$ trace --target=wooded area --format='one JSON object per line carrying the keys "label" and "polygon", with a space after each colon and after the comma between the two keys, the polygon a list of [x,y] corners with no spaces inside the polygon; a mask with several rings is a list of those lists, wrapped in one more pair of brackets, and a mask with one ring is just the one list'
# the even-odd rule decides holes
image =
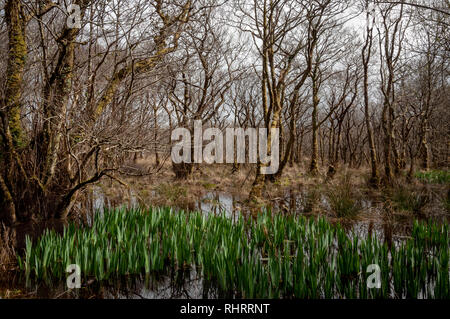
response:
{"label": "wooded area", "polygon": [[[250,198],[262,197],[265,186],[281,177],[285,169],[307,159],[312,175],[324,169],[330,179],[342,166],[371,168],[370,185],[375,188],[388,185],[403,172],[411,179],[417,169],[448,168],[450,155],[449,24],[450,4],[448,0],[385,1],[371,0],[342,1],[336,0],[75,0],[71,1],[30,0],[1,0],[0,8],[0,223],[13,224],[33,219],[67,219],[80,193],[91,184],[107,178],[120,182],[123,176],[142,177],[158,171],[170,158],[170,132],[177,127],[193,128],[194,121],[201,120],[204,127],[279,128],[281,133],[280,170],[274,175],[261,175],[262,163],[256,164]],[[154,156],[156,164],[145,172],[129,171],[126,164],[142,156]],[[194,164],[172,164],[176,179],[187,179],[192,172]],[[226,168],[233,174],[241,168],[236,164]],[[78,18],[76,9],[68,10],[69,3],[80,7]]]}

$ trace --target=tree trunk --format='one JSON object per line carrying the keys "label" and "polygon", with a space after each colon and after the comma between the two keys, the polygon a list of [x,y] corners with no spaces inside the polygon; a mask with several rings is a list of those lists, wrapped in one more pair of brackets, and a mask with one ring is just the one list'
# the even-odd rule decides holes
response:
{"label": "tree trunk", "polygon": [[22,95],[22,90],[24,69],[27,56],[27,46],[25,36],[25,23],[23,19],[23,8],[20,0],[9,0],[6,4],[5,9],[6,21],[8,29],[8,36],[9,40],[8,47],[8,59],[6,75],[6,81],[5,100],[7,112],[7,123],[15,146],[21,146],[24,141],[22,141],[23,136],[21,123]]}
{"label": "tree trunk", "polygon": [[[367,132],[369,147],[370,156],[371,174],[369,181],[369,185],[376,188],[379,184],[379,174],[377,164],[377,152],[375,144],[374,136],[370,119],[369,106],[368,79],[368,69],[371,56],[372,49],[373,33],[373,25],[372,28],[369,25],[370,12],[367,9],[367,15],[366,40],[365,44],[362,50],[363,70],[364,68],[363,77],[364,108],[365,125]],[[369,3],[367,2],[367,8]]]}
{"label": "tree trunk", "polygon": [[430,152],[429,147],[427,141],[427,136],[428,124],[427,119],[424,119],[422,123],[421,136],[421,147],[422,153],[421,151],[422,157],[422,167],[424,170],[428,170],[430,166],[429,164]]}
{"label": "tree trunk", "polygon": [[265,180],[266,180],[265,176],[261,173],[261,169],[262,167],[260,162],[258,161],[256,168],[256,176],[254,181],[249,195],[249,199],[252,201],[257,202],[261,197],[262,199],[262,193],[264,189],[265,185]]}
{"label": "tree trunk", "polygon": [[318,166],[319,153],[318,136],[319,132],[318,123],[318,103],[319,105],[318,89],[316,80],[314,78],[313,83],[313,96],[312,127],[312,151],[310,168],[310,172],[317,175],[319,171]]}
{"label": "tree trunk", "polygon": [[391,161],[391,156],[392,146],[391,144],[392,140],[389,125],[390,121],[388,115],[388,107],[389,109],[388,103],[390,102],[385,101],[383,111],[382,118],[383,140],[384,161],[385,169],[385,178],[387,183],[391,182],[393,178]]}
{"label": "tree trunk", "polygon": [[181,164],[172,163],[172,167],[174,174],[175,172],[176,179],[184,180],[190,177],[193,171],[193,164],[191,163],[179,163]]}
{"label": "tree trunk", "polygon": [[27,47],[25,35],[25,23],[23,17],[23,11],[21,1],[17,0],[7,0],[5,8],[5,14],[8,31],[8,57],[6,75],[6,84],[4,105],[0,105],[0,107],[5,109],[0,111],[2,129],[0,138],[1,156],[3,160],[2,171],[0,178],[0,210],[4,211],[0,217],[0,221],[3,220],[11,224],[17,221],[18,213],[14,196],[13,194],[18,191],[14,186],[25,184],[28,182],[18,157],[17,148],[23,147],[25,143],[23,137],[21,120],[22,102],[22,92],[24,69],[27,56]]}

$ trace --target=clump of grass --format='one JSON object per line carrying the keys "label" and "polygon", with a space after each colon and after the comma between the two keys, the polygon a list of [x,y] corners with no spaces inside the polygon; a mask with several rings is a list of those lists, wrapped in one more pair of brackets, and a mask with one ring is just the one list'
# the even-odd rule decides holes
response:
{"label": "clump of grass", "polygon": [[187,195],[187,191],[184,187],[180,185],[174,184],[160,183],[155,189],[156,193],[163,197],[169,201],[173,202],[177,201],[180,197],[186,197]]}
{"label": "clump of grass", "polygon": [[431,199],[429,194],[425,191],[418,192],[410,190],[404,187],[396,187],[388,191],[388,195],[391,200],[393,204],[393,208],[400,211],[406,211],[418,214],[422,213],[425,206],[429,203]]}
{"label": "clump of grass", "polygon": [[319,190],[316,188],[312,188],[303,194],[300,199],[301,201],[301,205],[303,208],[303,213],[310,213],[314,211],[314,210],[317,206],[320,200],[321,195]]}
{"label": "clump of grass", "polygon": [[337,217],[342,218],[353,218],[357,216],[362,209],[361,205],[354,192],[351,182],[351,178],[349,175],[345,175],[342,179],[338,185],[328,187],[326,194],[331,210]]}
{"label": "clump of grass", "polygon": [[[332,225],[323,218],[311,219],[300,216],[273,215],[269,212],[263,212],[255,219],[246,220],[241,216],[236,222],[222,216],[206,216],[200,213],[177,212],[170,209],[122,210],[106,211],[96,216],[91,228],[77,228],[74,224],[67,227],[61,236],[49,230],[35,243],[28,239],[24,256],[17,258],[20,268],[28,278],[40,279],[51,278],[66,278],[65,268],[71,264],[79,264],[83,278],[94,278],[100,281],[120,276],[150,274],[194,267],[200,270],[204,279],[216,286],[217,290],[239,295],[244,298],[370,298],[409,297],[416,298],[421,294],[430,298],[450,298],[449,271],[450,241],[448,225],[417,223],[413,225],[412,238],[389,249],[387,244],[375,237],[360,238],[355,234],[348,235],[340,225]],[[378,264],[381,269],[382,289],[368,289],[366,268],[372,264]]]}
{"label": "clump of grass", "polygon": [[202,186],[207,190],[212,190],[218,187],[216,186],[218,185],[211,183],[205,182],[201,184],[203,185]]}
{"label": "clump of grass", "polygon": [[331,209],[336,216],[340,218],[353,218],[357,216],[361,210],[361,207],[358,201],[353,198],[348,193],[343,192],[339,191],[328,191],[328,197]]}
{"label": "clump of grass", "polygon": [[423,182],[427,183],[442,184],[450,184],[450,171],[434,170],[430,171],[424,172],[418,172],[415,174],[416,178]]}

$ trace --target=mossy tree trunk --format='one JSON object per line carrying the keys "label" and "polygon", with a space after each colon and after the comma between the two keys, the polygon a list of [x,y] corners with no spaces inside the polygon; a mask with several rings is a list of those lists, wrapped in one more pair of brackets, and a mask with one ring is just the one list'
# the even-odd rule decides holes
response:
{"label": "mossy tree trunk", "polygon": [[22,165],[19,158],[18,149],[24,147],[25,142],[23,134],[21,121],[22,103],[22,95],[24,71],[27,55],[27,48],[25,30],[25,22],[23,9],[21,1],[17,0],[7,0],[5,8],[5,14],[9,40],[8,47],[8,56],[6,76],[6,84],[4,105],[2,105],[1,115],[2,123],[0,140],[2,152],[2,175],[0,178],[0,207],[3,211],[2,218],[11,224],[17,222],[17,209],[14,200],[17,190],[14,186],[16,180],[19,179],[22,184],[27,177],[21,174],[16,174],[17,167]]}
{"label": "mossy tree trunk", "polygon": [[22,101],[21,102],[24,71],[27,55],[27,47],[25,35],[25,27],[24,14],[21,1],[17,0],[11,0],[7,2],[5,7],[6,21],[8,28],[8,36],[9,40],[8,47],[8,59],[6,77],[6,82],[5,99],[9,129],[15,146],[21,146],[23,142],[23,137],[21,121]]}

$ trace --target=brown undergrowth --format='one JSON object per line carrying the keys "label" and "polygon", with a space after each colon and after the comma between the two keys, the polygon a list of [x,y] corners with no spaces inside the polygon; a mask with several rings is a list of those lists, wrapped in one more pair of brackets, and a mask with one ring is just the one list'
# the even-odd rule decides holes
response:
{"label": "brown undergrowth", "polygon": [[[408,181],[406,173],[398,176],[393,184],[375,189],[369,186],[368,181],[370,174],[369,168],[353,168],[342,165],[337,166],[333,179],[329,178],[325,167],[316,174],[310,174],[308,170],[308,160],[302,163],[286,167],[282,175],[274,182],[268,182],[261,199],[256,202],[249,202],[248,197],[254,177],[254,167],[250,165],[241,165],[238,171],[233,173],[232,165],[198,165],[194,167],[192,175],[186,180],[176,180],[169,163],[156,174],[140,178],[124,178],[128,186],[133,191],[141,206],[169,206],[192,210],[197,210],[205,195],[221,193],[232,196],[242,210],[257,211],[263,207],[268,207],[284,213],[291,212],[314,215],[326,215],[331,218],[346,219],[373,219],[375,215],[379,222],[385,220],[384,207],[391,205],[393,216],[398,220],[419,218],[424,219],[429,217],[448,218],[447,190],[449,185],[440,185],[428,184],[418,180]],[[117,183],[103,182],[101,186],[109,196],[117,198],[116,202],[129,197],[130,192]],[[144,171],[153,165],[152,160],[140,160],[135,164]]]}

